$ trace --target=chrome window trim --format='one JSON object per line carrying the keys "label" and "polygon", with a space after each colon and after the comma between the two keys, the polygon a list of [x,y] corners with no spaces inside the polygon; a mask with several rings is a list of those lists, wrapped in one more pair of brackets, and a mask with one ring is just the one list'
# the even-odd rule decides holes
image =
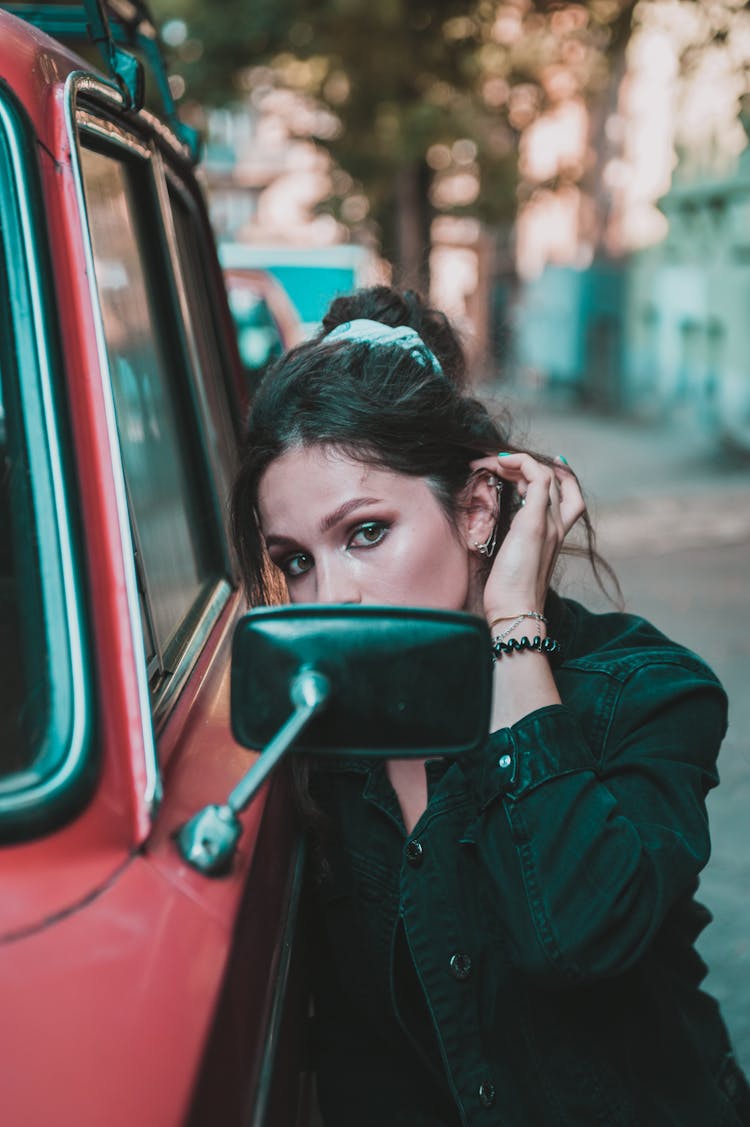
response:
{"label": "chrome window trim", "polygon": [[[146,785],[144,799],[151,814],[163,794],[156,745],[156,733],[183,687],[205,644],[207,638],[229,599],[233,588],[226,577],[216,577],[190,629],[174,665],[167,673],[163,683],[152,692],[150,681],[164,667],[152,660],[147,667],[134,550],[136,545],[130,519],[127,489],[122,462],[111,381],[103,378],[102,387],[107,413],[107,426],[126,574],[126,587],[131,631],[144,659],[136,663],[146,766]],[[96,119],[90,98],[121,109],[123,102],[118,92],[81,71],[67,77],[65,106],[77,200],[84,227],[84,241],[100,368],[102,373],[109,373],[108,351],[96,286],[93,250],[90,240],[80,155],[79,126],[83,132],[90,132],[138,158],[149,162],[167,237],[170,261],[186,332],[189,362],[194,373],[201,372],[176,246],[164,170],[159,150],[106,119]],[[223,473],[208,442],[209,449],[209,484],[216,508],[216,527],[221,536],[221,561],[230,575],[229,560],[215,485],[216,480],[223,481]],[[186,160],[186,150],[157,119],[142,111],[137,117],[164,140],[179,158]],[[210,419],[201,380],[197,380],[199,424],[204,433],[208,430]],[[82,91],[87,98],[85,107],[78,107],[77,96]],[[158,660],[160,656],[158,639],[154,638]]]}
{"label": "chrome window trim", "polygon": [[168,126],[161,120],[152,114],[146,109],[142,109],[138,115],[148,129],[150,133],[159,138],[173,153],[180,161],[187,163],[192,169],[194,166],[189,149],[185,146]]}
{"label": "chrome window trim", "polygon": [[[64,597],[61,613],[64,617],[67,637],[71,691],[71,718],[70,741],[64,759],[43,781],[3,797],[0,810],[16,810],[40,805],[50,794],[65,786],[85,754],[91,708],[89,687],[85,675],[87,665],[83,640],[85,628],[81,611],[75,573],[75,557],[69,523],[65,493],[62,454],[55,416],[52,386],[52,375],[44,329],[46,313],[36,253],[33,222],[29,207],[29,188],[25,171],[26,161],[19,147],[17,129],[4,98],[0,98],[0,125],[11,156],[11,173],[15,189],[21,239],[24,247],[29,299],[32,307],[32,329],[37,361],[37,380],[46,438],[47,475],[54,513],[59,565]],[[37,483],[31,473],[35,510],[38,504]]]}
{"label": "chrome window trim", "polygon": [[[131,535],[134,549],[134,563],[139,599],[139,607],[145,616],[153,647],[153,653],[149,659],[145,636],[143,640],[143,651],[147,661],[147,674],[150,685],[152,679],[159,671],[164,669],[164,663],[163,654],[153,616],[152,603],[147,576],[143,562],[143,555],[140,534],[134,516],[134,509],[128,485],[126,480],[125,485]],[[143,635],[143,624],[141,619],[141,630]],[[141,606],[141,594],[144,600]]]}
{"label": "chrome window trim", "polygon": [[154,725],[157,731],[162,725],[174,702],[181,691],[205,645],[209,635],[225,607],[232,592],[231,584],[225,578],[219,578],[213,585],[209,596],[204,603],[175,664],[163,684],[153,695],[152,702]]}
{"label": "chrome window trim", "polygon": [[[125,111],[124,97],[116,86],[85,71],[75,71],[68,76],[65,95],[66,107],[70,104],[68,89],[72,88],[77,110],[79,95],[96,109],[114,108],[121,113]],[[174,154],[177,158],[191,165],[190,152],[176,135],[165,123],[145,109],[136,112],[128,111],[136,129],[139,124],[152,136],[157,136]]]}
{"label": "chrome window trim", "polygon": [[145,657],[145,641],[143,635],[125,478],[120,451],[113,394],[109,372],[109,362],[102,316],[98,298],[93,251],[91,243],[83,182],[77,121],[77,101],[79,93],[95,94],[99,98],[121,109],[123,101],[119,92],[81,72],[72,72],[65,83],[64,103],[76,197],[82,222],[82,231],[101,380],[100,385],[104,402],[110,455],[110,464],[115,492],[130,628],[136,649],[140,648],[140,660],[136,657],[135,668],[140,714],[140,728],[144,753],[145,782],[142,797],[149,815],[153,816],[163,793],[151,715],[151,702]]}
{"label": "chrome window trim", "polygon": [[76,115],[78,126],[87,132],[100,137],[111,144],[115,144],[145,160],[152,159],[152,149],[138,138],[126,132],[116,123],[106,118],[98,117],[90,111],[79,108]]}

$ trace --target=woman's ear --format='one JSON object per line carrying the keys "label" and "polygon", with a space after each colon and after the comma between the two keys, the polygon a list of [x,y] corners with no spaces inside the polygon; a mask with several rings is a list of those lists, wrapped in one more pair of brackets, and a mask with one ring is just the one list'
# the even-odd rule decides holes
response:
{"label": "woman's ear", "polygon": [[463,530],[468,550],[484,555],[491,555],[494,548],[493,539],[496,531],[502,487],[502,481],[489,471],[479,470],[471,475],[466,485],[462,499],[462,507],[464,515]]}

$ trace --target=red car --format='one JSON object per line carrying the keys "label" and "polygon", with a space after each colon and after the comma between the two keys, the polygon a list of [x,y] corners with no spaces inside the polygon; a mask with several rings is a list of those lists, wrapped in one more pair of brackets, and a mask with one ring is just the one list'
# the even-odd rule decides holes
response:
{"label": "red car", "polygon": [[[307,1122],[297,1046],[304,1025],[295,980],[294,936],[302,852],[292,824],[284,774],[277,775],[250,804],[228,872],[208,876],[185,861],[174,835],[205,803],[222,803],[254,760],[229,734],[229,653],[234,625],[244,608],[223,522],[241,416],[242,376],[224,285],[189,149],[170,123],[139,107],[138,68],[109,40],[115,75],[98,73],[38,27],[0,10],[0,880],[0,1086],[3,1127],[177,1127],[184,1124],[290,1124]],[[101,4],[89,0],[89,20],[101,15]]]}

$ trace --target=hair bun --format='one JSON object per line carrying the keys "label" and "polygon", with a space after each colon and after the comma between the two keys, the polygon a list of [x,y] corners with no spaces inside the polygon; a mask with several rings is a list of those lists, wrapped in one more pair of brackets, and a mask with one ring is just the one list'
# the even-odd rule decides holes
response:
{"label": "hair bun", "polygon": [[321,336],[325,336],[341,324],[360,319],[376,321],[392,327],[407,326],[414,329],[440,362],[444,375],[459,387],[463,385],[465,377],[465,358],[459,338],[445,315],[429,306],[419,294],[412,290],[400,291],[384,284],[358,290],[351,294],[335,298],[323,319]]}

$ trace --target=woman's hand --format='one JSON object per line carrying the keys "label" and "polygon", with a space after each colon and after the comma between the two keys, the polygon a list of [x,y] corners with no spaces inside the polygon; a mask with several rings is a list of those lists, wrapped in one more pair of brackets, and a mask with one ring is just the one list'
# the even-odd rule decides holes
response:
{"label": "woman's hand", "polygon": [[552,467],[539,462],[526,453],[509,453],[472,462],[472,470],[486,470],[514,486],[521,498],[521,506],[512,518],[509,530],[496,555],[484,589],[484,608],[488,622],[530,610],[542,612],[553,571],[565,537],[584,512],[585,506],[576,477],[561,458],[557,458]]}

